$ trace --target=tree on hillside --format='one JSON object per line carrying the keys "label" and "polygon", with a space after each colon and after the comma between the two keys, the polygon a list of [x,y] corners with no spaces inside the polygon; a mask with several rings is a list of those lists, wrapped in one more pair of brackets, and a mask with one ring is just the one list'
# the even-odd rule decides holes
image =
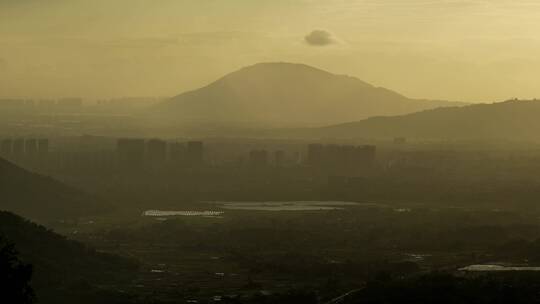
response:
{"label": "tree on hillside", "polygon": [[30,281],[32,276],[32,266],[24,263],[18,258],[18,254],[13,244],[7,241],[4,237],[0,236],[0,303],[17,303],[26,304],[33,303],[34,297],[34,293],[30,285]]}

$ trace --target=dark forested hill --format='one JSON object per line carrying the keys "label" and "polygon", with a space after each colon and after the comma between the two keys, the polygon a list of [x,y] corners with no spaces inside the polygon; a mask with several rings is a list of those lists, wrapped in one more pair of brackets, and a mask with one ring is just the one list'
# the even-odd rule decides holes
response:
{"label": "dark forested hill", "polygon": [[[94,293],[98,286],[111,285],[131,279],[138,268],[138,264],[133,261],[113,255],[98,252],[78,242],[69,240],[41,226],[26,220],[12,213],[0,211],[0,235],[15,245],[15,249],[19,252],[22,261],[33,266],[33,276],[31,284],[36,293],[38,303],[75,303],[63,301],[70,298],[74,299],[87,295],[89,299],[97,297]],[[82,300],[76,303],[87,303]]]}
{"label": "dark forested hill", "polygon": [[105,212],[109,207],[101,200],[78,190],[65,185],[51,178],[29,172],[7,161],[0,159],[0,210],[7,210],[15,212],[31,219],[42,220],[63,219]]}

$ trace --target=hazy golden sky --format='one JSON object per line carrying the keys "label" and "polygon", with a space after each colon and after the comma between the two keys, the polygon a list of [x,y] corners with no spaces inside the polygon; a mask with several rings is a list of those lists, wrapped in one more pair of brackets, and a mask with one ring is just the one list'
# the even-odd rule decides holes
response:
{"label": "hazy golden sky", "polygon": [[540,0],[525,0],[0,0],[0,95],[4,97],[54,97],[71,96],[94,97],[139,96],[168,96],[201,86],[233,70],[262,61],[282,61],[306,63],[337,73],[356,76],[375,85],[390,88],[408,96],[471,101],[494,101],[514,97],[525,98],[540,97]]}

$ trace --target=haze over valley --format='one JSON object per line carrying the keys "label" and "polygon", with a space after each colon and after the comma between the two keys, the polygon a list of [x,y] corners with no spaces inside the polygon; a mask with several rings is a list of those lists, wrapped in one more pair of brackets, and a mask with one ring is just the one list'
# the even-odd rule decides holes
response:
{"label": "haze over valley", "polygon": [[540,303],[540,87],[537,82],[540,5],[534,1],[306,0],[214,1],[84,0],[0,0],[0,303],[87,304],[402,304],[461,304]]}

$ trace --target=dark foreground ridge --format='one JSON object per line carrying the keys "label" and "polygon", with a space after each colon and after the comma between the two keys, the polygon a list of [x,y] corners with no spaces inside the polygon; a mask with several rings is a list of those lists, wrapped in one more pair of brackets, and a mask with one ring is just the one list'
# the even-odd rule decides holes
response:
{"label": "dark foreground ridge", "polygon": [[70,240],[41,226],[26,220],[12,213],[0,211],[0,236],[8,242],[13,243],[23,262],[32,265],[33,271],[31,285],[35,292],[38,303],[112,303],[121,298],[114,286],[123,282],[129,281],[137,270],[138,264],[133,261],[113,255],[98,252],[76,241]]}

